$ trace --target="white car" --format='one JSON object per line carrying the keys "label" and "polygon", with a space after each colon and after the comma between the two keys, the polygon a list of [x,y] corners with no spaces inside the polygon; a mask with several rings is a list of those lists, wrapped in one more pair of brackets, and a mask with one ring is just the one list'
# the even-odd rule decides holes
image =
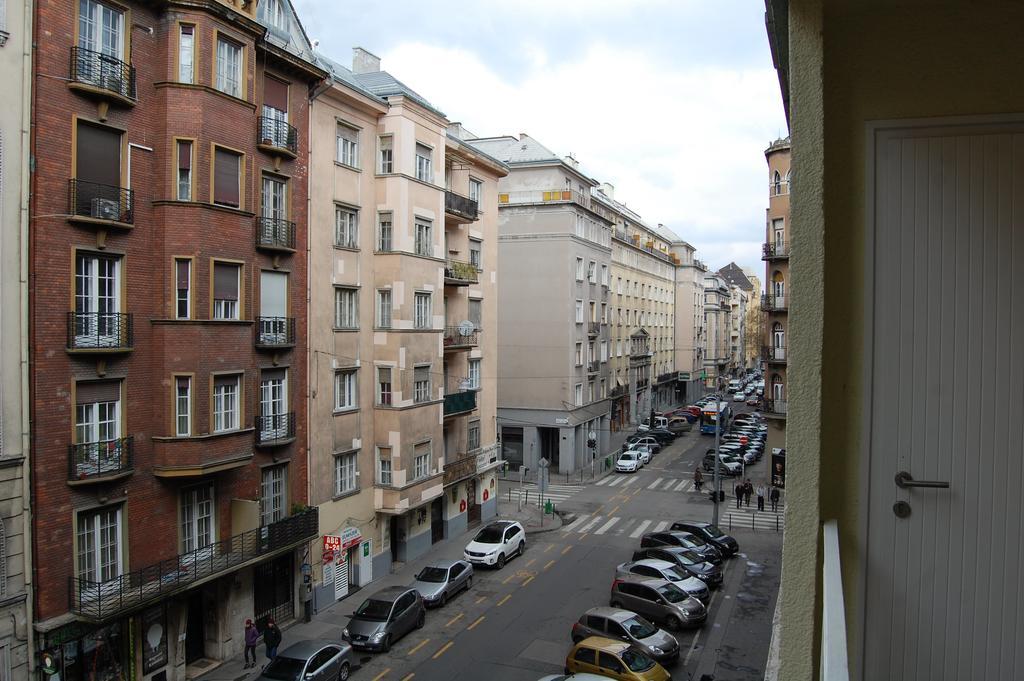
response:
{"label": "white car", "polygon": [[736,402],[741,402],[745,401],[746,397],[744,392],[736,392],[733,397],[733,401]]}
{"label": "white car", "polygon": [[645,465],[650,462],[653,455],[653,449],[650,445],[641,443],[633,443],[628,447],[627,451],[635,452],[639,454],[641,459],[641,465]]}
{"label": "white car", "polygon": [[511,521],[495,521],[482,528],[464,550],[464,559],[471,564],[493,566],[501,569],[509,557],[522,555],[524,551],[526,534],[524,528],[519,522]]}
{"label": "white car", "polygon": [[615,466],[616,472],[622,472],[633,473],[638,471],[642,465],[641,454],[632,450],[628,450],[620,454]]}

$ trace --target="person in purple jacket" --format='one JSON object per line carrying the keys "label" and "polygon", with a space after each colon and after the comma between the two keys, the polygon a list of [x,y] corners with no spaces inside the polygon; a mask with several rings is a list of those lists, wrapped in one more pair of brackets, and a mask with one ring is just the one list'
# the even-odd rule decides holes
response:
{"label": "person in purple jacket", "polygon": [[245,631],[244,635],[245,643],[244,656],[245,662],[244,669],[252,668],[256,666],[256,647],[259,637],[259,632],[251,619],[246,619],[245,624]]}

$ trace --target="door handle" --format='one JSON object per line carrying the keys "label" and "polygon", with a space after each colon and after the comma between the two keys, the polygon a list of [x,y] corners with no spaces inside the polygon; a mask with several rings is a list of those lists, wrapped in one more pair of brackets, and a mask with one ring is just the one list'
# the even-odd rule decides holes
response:
{"label": "door handle", "polygon": [[900,471],[895,476],[895,484],[901,488],[912,488],[916,487],[925,488],[938,488],[945,489],[950,487],[949,482],[943,481],[936,481],[914,480],[912,476],[906,471]]}

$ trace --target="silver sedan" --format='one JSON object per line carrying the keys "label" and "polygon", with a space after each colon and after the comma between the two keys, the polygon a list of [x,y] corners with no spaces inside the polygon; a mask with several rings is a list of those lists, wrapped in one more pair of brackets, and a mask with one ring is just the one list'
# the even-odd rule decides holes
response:
{"label": "silver sedan", "polygon": [[472,586],[473,576],[473,566],[463,560],[444,560],[424,567],[416,576],[414,581],[410,586],[419,592],[426,606],[444,606],[449,598],[457,594],[463,589],[467,590]]}

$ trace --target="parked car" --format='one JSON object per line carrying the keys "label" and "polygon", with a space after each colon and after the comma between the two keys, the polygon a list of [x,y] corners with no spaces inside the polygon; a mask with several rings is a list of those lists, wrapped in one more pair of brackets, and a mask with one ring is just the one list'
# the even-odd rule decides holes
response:
{"label": "parked car", "polygon": [[621,453],[616,461],[615,468],[616,472],[627,473],[636,473],[643,465],[641,457],[641,453],[632,450],[628,450]]}
{"label": "parked car", "polygon": [[425,607],[419,593],[411,587],[388,587],[377,592],[365,600],[354,613],[342,634],[342,639],[357,649],[374,651],[387,652],[393,643],[412,630],[422,627],[425,622]]}
{"label": "parked car", "polygon": [[707,619],[707,609],[700,601],[689,596],[683,590],[666,580],[635,576],[616,578],[612,585],[610,599],[610,607],[627,609],[655,621],[664,623],[669,629],[680,630],[686,627],[696,627],[702,625]]}
{"label": "parked car", "polygon": [[669,529],[673,531],[685,531],[695,535],[716,546],[724,556],[733,556],[738,553],[739,547],[737,540],[731,536],[723,532],[716,526],[710,523],[686,520],[674,522]]}
{"label": "parked car", "polygon": [[499,569],[503,567],[508,559],[514,555],[521,556],[525,550],[525,542],[526,534],[522,525],[515,521],[495,521],[482,528],[464,550],[464,559],[471,564],[475,564],[493,566]]}
{"label": "parked car", "polygon": [[633,443],[628,445],[626,451],[634,452],[640,455],[641,464],[645,465],[650,462],[653,455],[653,447],[648,444]]}
{"label": "parked car", "polygon": [[658,442],[662,446],[669,444],[676,438],[676,434],[667,428],[654,428],[644,431],[644,435],[654,437]]}
{"label": "parked car", "polygon": [[441,560],[425,567],[417,574],[411,587],[416,589],[422,597],[425,607],[444,606],[449,598],[464,590],[468,590],[472,585],[474,571],[472,565],[462,560]]}
{"label": "parked car", "polygon": [[733,396],[733,401],[736,402],[742,402],[746,399],[745,393],[741,392],[736,392]]}
{"label": "parked car", "polygon": [[336,643],[323,640],[312,639],[297,642],[278,654],[270,663],[265,666],[257,681],[348,681],[351,672],[352,661],[352,646],[346,643]]}
{"label": "parked car", "polygon": [[629,446],[635,443],[651,445],[655,453],[661,450],[661,445],[655,437],[646,433],[636,433],[626,438],[623,448],[623,452],[630,447]]}
{"label": "parked car", "polygon": [[569,674],[548,675],[540,678],[538,681],[608,681],[608,677],[587,673],[567,673]]}
{"label": "parked car", "polygon": [[634,551],[632,558],[634,561],[649,558],[661,560],[676,564],[707,584],[711,587],[715,587],[721,584],[723,580],[722,568],[705,561],[700,555],[690,550],[680,547],[664,546],[645,547]]}
{"label": "parked car", "polygon": [[671,581],[690,595],[707,605],[710,598],[710,593],[706,584],[675,563],[658,559],[642,559],[621,564],[616,569],[616,576],[620,577],[632,574]]}
{"label": "parked car", "polygon": [[596,674],[605,679],[611,678],[632,681],[670,681],[671,677],[663,667],[648,656],[628,643],[597,636],[587,638],[573,646],[566,658],[565,673],[583,672]]}
{"label": "parked car", "polygon": [[[742,467],[737,463],[720,456],[721,464],[719,468],[721,473],[728,476],[739,476],[742,472]],[[709,449],[703,460],[702,465],[703,469],[707,472],[713,472],[715,465],[715,454],[713,449]]]}
{"label": "parked car", "polygon": [[752,397],[748,398],[746,402],[747,406],[755,406],[755,407],[759,404],[760,400],[757,396]]}
{"label": "parked car", "polygon": [[677,436],[682,433],[691,431],[693,420],[692,421],[688,414],[686,418],[682,416],[673,418],[669,420],[668,427],[669,430],[677,435]]}
{"label": "parked car", "polygon": [[674,637],[637,614],[627,610],[600,607],[587,610],[572,627],[571,637],[574,644],[592,636],[605,637],[630,643],[664,666],[678,661],[679,645]]}
{"label": "parked car", "polygon": [[690,549],[699,555],[706,561],[716,565],[722,563],[722,554],[718,549],[697,536],[687,532],[668,530],[670,531],[652,532],[644,534],[641,538],[641,547],[660,546],[677,546]]}
{"label": "parked car", "polygon": [[[667,427],[668,419],[663,415],[658,415],[656,414],[654,418],[654,428],[663,429]],[[638,431],[646,431],[651,429],[650,418],[649,416],[641,421],[637,428]]]}

